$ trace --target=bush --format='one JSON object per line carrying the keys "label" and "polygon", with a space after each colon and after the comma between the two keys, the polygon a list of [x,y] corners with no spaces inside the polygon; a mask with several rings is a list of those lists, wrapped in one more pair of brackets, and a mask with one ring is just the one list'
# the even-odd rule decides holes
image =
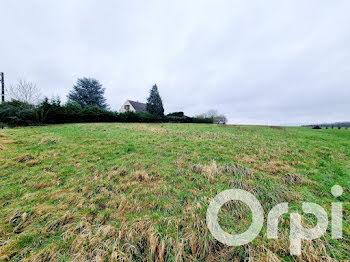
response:
{"label": "bush", "polygon": [[186,122],[186,119],[184,117],[172,116],[167,115],[165,118],[167,121],[165,122],[176,123],[184,123],[185,120]]}
{"label": "bush", "polygon": [[127,112],[123,113],[119,113],[118,116],[117,122],[138,122],[155,123],[159,122],[157,123],[163,122],[163,118],[159,116],[151,114],[147,112]]}
{"label": "bush", "polygon": [[114,122],[117,120],[116,115],[116,113],[101,108],[97,106],[90,106],[82,108],[81,112],[79,115],[81,122]]}
{"label": "bush", "polygon": [[26,103],[14,100],[14,101],[2,103],[0,106],[0,122],[8,125],[13,127],[14,126],[21,126],[34,125],[38,124],[38,118],[36,112],[36,108],[33,106]]}
{"label": "bush", "polygon": [[173,112],[175,113],[171,113],[166,116],[168,117],[185,117],[184,114],[184,112]]}
{"label": "bush", "polygon": [[200,123],[213,124],[214,122],[213,118],[191,118],[192,122],[189,123]]}
{"label": "bush", "polygon": [[168,116],[170,115],[166,116],[166,121],[164,122],[177,123],[207,123],[211,124],[213,123],[213,119],[211,118],[198,118],[184,117]]}

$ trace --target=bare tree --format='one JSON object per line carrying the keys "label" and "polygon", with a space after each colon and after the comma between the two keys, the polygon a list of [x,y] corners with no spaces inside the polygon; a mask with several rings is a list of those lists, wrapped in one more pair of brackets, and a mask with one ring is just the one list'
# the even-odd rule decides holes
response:
{"label": "bare tree", "polygon": [[213,118],[218,115],[218,114],[217,110],[210,109],[212,110],[208,110],[207,112],[200,114],[195,117],[199,118]]}
{"label": "bare tree", "polygon": [[210,110],[205,113],[205,114],[207,118],[213,118],[217,116],[218,116],[218,111],[213,109]]}
{"label": "bare tree", "polygon": [[215,123],[220,124],[224,124],[224,126],[227,122],[227,117],[225,115],[221,114],[219,115],[218,115],[214,117],[213,116],[214,122]]}
{"label": "bare tree", "polygon": [[212,118],[214,123],[221,124],[225,124],[227,123],[227,119],[225,115],[221,114],[219,114],[217,110],[214,110],[212,109],[206,112],[201,114],[196,116],[198,118]]}
{"label": "bare tree", "polygon": [[16,100],[30,104],[36,104],[39,102],[41,95],[41,90],[37,87],[35,83],[27,81],[23,79],[19,79],[15,85],[11,85],[7,91],[9,95],[9,96],[12,100]]}

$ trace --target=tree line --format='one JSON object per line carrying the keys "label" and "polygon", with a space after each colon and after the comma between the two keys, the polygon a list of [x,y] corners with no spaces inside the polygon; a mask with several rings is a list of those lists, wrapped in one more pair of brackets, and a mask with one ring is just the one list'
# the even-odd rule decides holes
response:
{"label": "tree line", "polygon": [[343,128],[347,129],[350,128],[350,122],[337,122],[333,123],[327,123],[308,125],[303,125],[303,127],[311,127],[315,129],[319,129],[323,128],[328,129],[328,128],[332,129],[336,128],[340,129]]}
{"label": "tree line", "polygon": [[9,92],[13,100],[4,103],[0,105],[0,125],[21,126],[48,124],[95,122],[160,122],[195,123],[213,123],[215,118],[206,116],[192,117],[187,117],[183,115],[177,115],[171,114],[164,116],[164,110],[163,103],[159,93],[157,85],[154,85],[150,91],[150,94],[147,100],[147,112],[129,112],[121,113],[109,110],[109,107],[104,96],[105,89],[101,85],[98,80],[91,78],[79,78],[67,96],[68,101],[63,105],[59,97],[51,99],[45,98],[40,101],[40,90],[32,83],[21,80],[16,85],[10,88]]}

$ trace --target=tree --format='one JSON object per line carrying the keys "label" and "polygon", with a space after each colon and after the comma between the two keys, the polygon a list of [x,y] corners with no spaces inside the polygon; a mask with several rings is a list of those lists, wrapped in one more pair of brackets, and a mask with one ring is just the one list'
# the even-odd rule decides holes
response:
{"label": "tree", "polygon": [[225,115],[221,114],[219,115],[218,115],[213,118],[213,122],[219,124],[224,124],[224,126],[227,122],[227,119]]}
{"label": "tree", "polygon": [[27,81],[23,79],[19,79],[15,85],[11,85],[9,89],[7,91],[11,100],[15,100],[28,104],[34,105],[40,102],[41,92],[40,90],[36,85],[35,83]]}
{"label": "tree", "polygon": [[75,102],[79,104],[83,107],[90,106],[97,106],[101,108],[106,109],[108,106],[104,97],[105,90],[99,82],[98,80],[92,78],[88,78],[84,77],[85,78],[78,78],[76,85],[73,86],[73,90],[69,94],[67,99],[71,102]]}
{"label": "tree", "polygon": [[213,123],[222,124],[226,124],[227,122],[227,117],[225,115],[221,114],[219,114],[217,110],[214,110],[212,109],[206,112],[201,114],[196,116],[198,118],[209,118],[213,119]]}
{"label": "tree", "polygon": [[149,113],[154,114],[159,116],[163,116],[164,114],[164,110],[162,100],[158,91],[157,85],[155,84],[150,91],[150,95],[147,100],[147,104],[146,109]]}
{"label": "tree", "polygon": [[66,120],[64,114],[63,109],[61,105],[61,101],[59,97],[60,96],[54,97],[49,100],[46,96],[37,107],[37,116],[38,122],[43,123],[48,123],[53,124],[58,123],[62,123]]}

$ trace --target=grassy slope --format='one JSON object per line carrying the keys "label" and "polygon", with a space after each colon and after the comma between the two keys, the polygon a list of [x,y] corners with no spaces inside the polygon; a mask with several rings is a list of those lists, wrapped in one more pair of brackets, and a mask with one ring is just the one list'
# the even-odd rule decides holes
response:
{"label": "grassy slope", "polygon": [[[350,181],[350,130],[315,130],[303,128],[276,128],[262,127],[166,124],[75,124],[0,130],[0,258],[16,261],[23,259],[42,261],[52,260],[69,261],[75,258],[82,261],[127,260],[214,260],[243,259],[249,256],[255,260],[286,261],[300,260],[317,261],[322,256],[326,259],[350,259],[349,195]],[[303,243],[302,256],[298,258],[289,256],[289,243],[288,239],[289,215],[283,218],[280,240],[267,240],[265,229],[255,241],[245,246],[232,248],[221,245],[212,238],[205,225],[206,208],[213,197],[223,190],[231,188],[243,188],[255,194],[262,204],[266,213],[277,203],[288,201],[292,209],[300,210],[301,201],[320,203],[330,215],[330,203],[335,200],[329,192],[333,184],[342,185],[346,192],[337,200],[344,202],[344,240],[330,240],[330,232],[319,240]],[[233,202],[220,212],[220,222],[228,231],[242,232],[249,226],[250,214],[243,205]]]}

